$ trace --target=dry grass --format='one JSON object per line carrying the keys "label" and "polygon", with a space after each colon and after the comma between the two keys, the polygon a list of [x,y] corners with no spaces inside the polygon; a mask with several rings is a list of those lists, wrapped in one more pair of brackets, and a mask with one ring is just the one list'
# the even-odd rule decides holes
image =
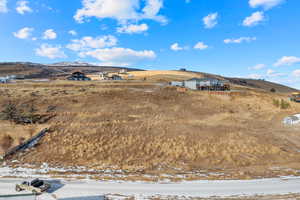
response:
{"label": "dry grass", "polygon": [[196,77],[198,78],[202,78],[204,76],[199,73],[188,72],[180,71],[167,71],[156,70],[152,71],[136,71],[130,72],[128,73],[134,76],[134,79],[136,79],[140,80],[146,78],[147,80],[158,81],[164,81],[181,80],[185,80]]}
{"label": "dry grass", "polygon": [[[46,110],[51,106],[55,108],[56,117],[42,126],[51,126],[54,132],[46,137],[37,148],[18,159],[25,163],[32,163],[39,164],[47,162],[53,165],[67,166],[82,165],[97,169],[113,168],[126,170],[128,173],[133,172],[153,174],[179,174],[185,172],[192,172],[203,170],[228,174],[232,178],[249,178],[253,177],[295,174],[294,170],[270,170],[271,167],[280,167],[296,169],[300,168],[300,154],[296,151],[300,150],[300,139],[299,130],[283,127],[281,123],[282,118],[287,115],[300,112],[299,104],[292,103],[290,108],[282,110],[273,105],[273,98],[286,98],[275,94],[249,91],[231,96],[212,95],[205,92],[194,92],[180,93],[171,88],[160,88],[147,82],[109,83],[78,83],[59,81],[46,83],[30,83],[4,86],[0,88],[5,95],[0,97],[0,105],[10,99],[25,101],[35,99],[40,110]],[[7,124],[6,134],[10,134],[16,138],[26,136],[31,128],[38,130],[41,125],[33,125],[29,127],[21,127]],[[190,181],[202,177],[189,176]],[[222,176],[212,178],[229,178],[227,175]],[[23,129],[17,134],[16,128]]]}

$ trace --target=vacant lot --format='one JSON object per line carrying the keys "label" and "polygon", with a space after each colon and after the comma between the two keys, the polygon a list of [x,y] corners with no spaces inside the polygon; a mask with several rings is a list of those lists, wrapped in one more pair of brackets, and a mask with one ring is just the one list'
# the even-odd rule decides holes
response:
{"label": "vacant lot", "polygon": [[162,87],[154,83],[140,82],[108,83],[92,82],[79,83],[60,81],[44,83],[22,83],[0,86],[0,103],[2,109],[9,100],[21,104],[33,101],[39,113],[50,113],[56,116],[44,124],[16,125],[7,121],[1,121],[1,129],[14,138],[14,144],[22,137],[26,138],[35,133],[43,127],[51,127],[53,132],[42,140],[41,144],[31,151],[13,158],[25,163],[40,164],[46,162],[55,166],[85,166],[96,169],[121,169],[129,173],[144,173],[156,175],[167,174],[184,174],[183,178],[190,179],[208,179],[268,177],[279,175],[296,175],[300,165],[300,136],[298,128],[283,127],[281,123],[284,116],[300,112],[300,105],[291,102],[289,108],[283,109],[274,104],[274,100],[287,100],[287,96],[270,93],[265,93],[249,89],[234,95],[213,95],[206,92],[196,92],[190,91],[186,93],[177,92],[174,88]]}

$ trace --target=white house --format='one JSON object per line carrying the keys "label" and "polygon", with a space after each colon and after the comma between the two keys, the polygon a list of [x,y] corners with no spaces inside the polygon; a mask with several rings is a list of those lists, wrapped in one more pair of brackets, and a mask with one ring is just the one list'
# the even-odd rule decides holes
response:
{"label": "white house", "polygon": [[224,88],[224,87],[228,81],[218,80],[220,79],[208,78],[194,78],[187,80],[182,83],[184,84],[183,86],[189,89],[196,90],[207,90],[211,89],[216,90]]}

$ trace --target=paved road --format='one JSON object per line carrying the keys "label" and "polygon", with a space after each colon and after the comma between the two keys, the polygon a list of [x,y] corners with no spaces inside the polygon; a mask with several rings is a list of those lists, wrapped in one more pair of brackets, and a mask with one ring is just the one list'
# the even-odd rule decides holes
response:
{"label": "paved road", "polygon": [[[268,179],[240,181],[198,181],[164,184],[163,183],[119,182],[81,181],[53,181],[54,189],[49,193],[56,195],[61,200],[97,200],[105,194],[120,194],[129,196],[133,195],[139,199],[146,198],[150,196],[160,195],[161,196],[175,196],[198,197],[222,196],[223,197],[237,195],[245,195],[249,196],[256,195],[274,195],[294,193],[300,193],[300,177],[294,177],[296,178],[276,179]],[[14,189],[14,185],[22,181],[21,179],[0,179],[0,196],[3,195],[15,194]],[[11,199],[17,200],[17,197]],[[27,198],[31,200],[30,197]]]}

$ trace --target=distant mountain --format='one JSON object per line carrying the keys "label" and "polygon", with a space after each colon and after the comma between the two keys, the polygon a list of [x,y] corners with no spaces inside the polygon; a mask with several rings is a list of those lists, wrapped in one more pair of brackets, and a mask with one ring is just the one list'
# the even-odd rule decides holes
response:
{"label": "distant mountain", "polygon": [[141,69],[133,68],[120,67],[110,66],[98,66],[93,64],[82,62],[62,62],[50,64],[44,64],[28,62],[0,62],[0,76],[15,75],[22,75],[26,78],[54,78],[67,76],[75,71],[81,71],[85,73],[111,72],[117,72],[122,69],[126,69],[128,71],[142,71]]}

